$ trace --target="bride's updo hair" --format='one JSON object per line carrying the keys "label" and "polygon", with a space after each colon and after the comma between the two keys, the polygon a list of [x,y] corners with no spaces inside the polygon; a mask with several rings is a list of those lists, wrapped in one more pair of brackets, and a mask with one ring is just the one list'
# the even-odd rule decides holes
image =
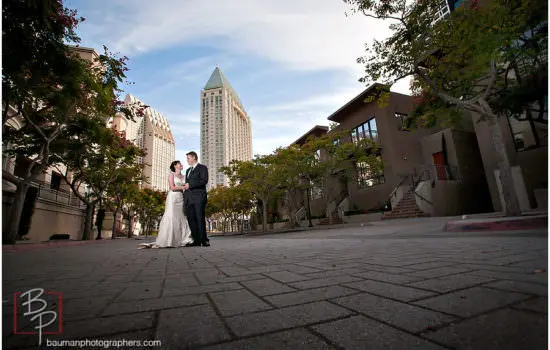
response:
{"label": "bride's updo hair", "polygon": [[170,166],[170,170],[173,172],[175,172],[176,169],[175,168],[176,165],[182,163],[178,160],[176,160],[172,162]]}

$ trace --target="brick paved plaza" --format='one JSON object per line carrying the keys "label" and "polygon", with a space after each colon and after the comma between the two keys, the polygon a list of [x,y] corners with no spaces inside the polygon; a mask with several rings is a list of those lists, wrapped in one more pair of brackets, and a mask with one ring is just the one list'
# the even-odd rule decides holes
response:
{"label": "brick paved plaza", "polygon": [[[46,335],[44,339],[159,339],[166,349],[204,348],[211,349],[535,349],[547,349],[547,232],[467,233],[438,232],[442,226],[439,221],[419,220],[385,222],[365,226],[257,236],[212,237],[210,248],[153,249],[136,250],[137,240],[111,240],[75,246],[3,252],[3,343],[5,348],[37,347],[37,336],[13,334],[13,293],[38,288],[63,293],[63,334]],[[30,330],[28,321],[19,319],[18,329]]]}

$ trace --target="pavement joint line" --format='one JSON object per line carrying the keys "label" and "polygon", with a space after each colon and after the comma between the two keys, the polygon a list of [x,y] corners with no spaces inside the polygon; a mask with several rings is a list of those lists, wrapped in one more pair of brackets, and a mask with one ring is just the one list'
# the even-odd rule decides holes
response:
{"label": "pavement joint line", "polygon": [[338,350],[346,350],[346,348],[339,345],[323,334],[319,332],[318,332],[311,326],[306,326],[305,329],[309,332],[315,336],[319,338],[331,346]]}
{"label": "pavement joint line", "polygon": [[[192,272],[192,275],[195,280],[198,284],[200,286],[204,286],[204,285],[197,276],[197,273],[196,272]],[[164,290],[163,291],[164,293]]]}
{"label": "pavement joint line", "polygon": [[[499,291],[510,292],[520,293],[525,294],[532,296],[539,297],[547,297],[547,295],[545,295],[535,294],[527,291],[523,291],[519,292],[510,290],[511,289],[505,289],[501,287],[485,285],[482,285],[482,287]],[[488,283],[493,283],[503,281],[507,281],[505,280],[495,280],[491,282]],[[521,282],[524,283],[528,284],[532,284],[534,283],[528,282]],[[515,282],[520,282],[518,281],[512,281]],[[540,284],[535,284],[538,285]]]}
{"label": "pavement joint line", "polygon": [[[420,339],[426,340],[440,346],[444,345],[429,339],[425,338],[415,333],[409,331],[393,324],[387,322],[366,314],[360,311],[355,310],[346,306],[335,303],[337,302],[327,301],[332,304],[343,308],[349,311],[356,313],[356,314],[364,317],[376,322],[392,328],[401,332],[403,332]],[[447,345],[443,346],[448,349],[453,349]],[[434,311],[433,309],[429,311]],[[453,317],[457,317],[453,315]]]}
{"label": "pavement joint line", "polygon": [[[204,305],[209,305],[206,303],[199,302],[199,303],[191,305],[186,305],[166,307],[162,307],[160,308],[147,310],[128,312],[117,313],[115,314],[104,315],[103,312],[98,315],[100,316],[88,318],[85,319],[103,318],[119,316],[134,315],[138,315],[144,313],[150,312],[154,312],[168,310],[172,310],[189,308]],[[108,306],[112,306],[114,304],[120,304],[118,303],[113,303],[108,305]]]}
{"label": "pavement joint line", "polygon": [[[237,283],[250,293],[275,309],[279,309],[279,307],[268,300],[261,296],[250,288],[243,284],[242,281]],[[266,310],[260,310],[257,312],[268,311]],[[257,313],[255,312],[250,312],[253,313]],[[275,294],[278,295],[280,294]]]}
{"label": "pavement joint line", "polygon": [[[380,283],[388,284],[400,287],[415,289],[422,291],[439,294],[439,295],[447,293],[444,293],[439,292],[432,290],[411,286],[404,284],[399,284],[399,283],[383,281],[366,278],[363,278],[363,281],[370,281]],[[340,285],[347,288],[358,289],[351,286],[347,285]],[[350,282],[343,282],[348,284],[353,283],[362,282],[360,281],[354,281]],[[428,297],[424,297],[420,299],[435,297],[436,296],[432,296]],[[411,282],[411,283],[422,282],[420,281],[416,281],[415,282]],[[413,299],[409,301],[416,301],[416,299]],[[387,297],[382,295],[378,295],[381,296],[388,298]],[[369,293],[376,295],[372,292]],[[401,302],[403,302],[402,299]]]}
{"label": "pavement joint line", "polygon": [[508,307],[516,311],[520,311],[534,314],[539,315],[548,315],[548,309],[546,309],[546,312],[542,312],[529,309],[527,309],[517,308],[518,305],[524,302],[532,301],[541,298],[546,298],[542,296],[535,296],[517,303],[518,304],[517,306],[515,302],[514,305],[511,305]]}
{"label": "pavement joint line", "polygon": [[221,311],[217,306],[209,292],[205,294],[209,302],[209,304],[214,311],[220,321],[223,325],[225,329],[228,333],[231,338],[232,339],[233,339],[237,338],[237,334],[230,328],[225,317],[222,315]]}
{"label": "pavement joint line", "polygon": [[[355,294],[342,296],[343,297],[353,296],[360,294],[367,294],[385,299],[392,301],[426,310],[427,311],[435,312],[458,319],[462,319],[463,317],[448,313],[444,311],[434,310],[422,305],[411,304],[416,301],[425,300],[423,299],[417,300],[405,301],[384,296],[375,294],[371,292],[361,291]],[[336,299],[342,297],[337,297],[327,300],[334,304]],[[425,299],[433,298],[441,295],[435,295],[437,296],[426,297]],[[344,307],[345,306],[336,303],[336,305]],[[349,286],[345,288],[350,288]]]}
{"label": "pavement joint line", "polygon": [[[426,300],[433,298],[447,295],[477,287],[484,287],[484,284],[497,282],[500,280],[496,279],[495,280],[491,280],[483,282],[478,284],[472,285],[470,285],[466,287],[456,288],[448,291],[442,292],[435,291],[431,290],[425,290],[435,293],[437,293],[437,295],[425,297],[414,299],[409,300],[408,302],[416,302]],[[505,292],[510,292],[509,290]]]}
{"label": "pavement joint line", "polygon": [[506,281],[517,282],[530,283],[545,286],[549,285],[548,284],[544,282],[530,281],[523,280],[519,279],[513,279],[502,277],[497,277],[499,278],[495,278],[499,281]]}

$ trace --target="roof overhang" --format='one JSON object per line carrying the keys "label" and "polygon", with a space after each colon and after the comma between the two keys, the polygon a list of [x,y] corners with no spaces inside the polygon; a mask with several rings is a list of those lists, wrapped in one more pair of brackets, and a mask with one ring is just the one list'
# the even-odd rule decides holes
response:
{"label": "roof overhang", "polygon": [[329,127],[325,126],[317,125],[303,135],[291,144],[292,145],[301,145],[305,144],[309,137],[313,136],[314,137],[319,137],[324,135],[328,133],[329,129]]}
{"label": "roof overhang", "polygon": [[390,92],[390,86],[378,83],[375,83],[371,85],[358,95],[336,111],[327,118],[328,120],[336,122],[341,122],[347,115],[349,113],[368,102],[365,101],[368,97],[377,95],[383,92]]}

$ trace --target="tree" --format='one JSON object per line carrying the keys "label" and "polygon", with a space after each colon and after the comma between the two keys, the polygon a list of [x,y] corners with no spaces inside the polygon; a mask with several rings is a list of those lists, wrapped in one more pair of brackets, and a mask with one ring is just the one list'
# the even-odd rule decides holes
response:
{"label": "tree", "polygon": [[[98,203],[101,208],[109,188],[115,196],[121,196],[121,190],[125,188],[123,182],[131,180],[136,182],[140,173],[141,166],[136,162],[144,153],[130,142],[121,137],[120,133],[101,125],[89,125],[85,133],[71,140],[64,154],[57,154],[58,163],[65,165],[65,171],[60,173],[73,192],[86,206],[86,217],[82,239],[90,239],[92,230],[92,220],[94,208]],[[82,186],[88,189],[87,193],[82,193]]]}
{"label": "tree", "polygon": [[[295,144],[285,148],[280,148],[275,151],[274,164],[277,169],[276,173],[279,174],[279,187],[285,194],[285,202],[289,217],[290,223],[293,227],[297,225],[295,216],[302,202],[304,191],[309,195],[309,191],[312,186],[312,171],[316,153],[304,150]],[[308,219],[311,219],[310,211],[308,206]]]}
{"label": "tree", "polygon": [[167,193],[147,188],[145,188],[140,191],[137,203],[136,209],[140,222],[142,230],[147,237],[151,232],[154,224],[158,222],[164,213]]}
{"label": "tree", "polygon": [[256,155],[252,161],[245,162],[241,161],[234,161],[227,167],[221,168],[221,171],[228,176],[233,183],[239,183],[248,191],[254,194],[256,198],[262,202],[263,224],[263,230],[267,231],[267,204],[269,200],[280,194],[280,190],[279,186],[281,178],[274,161],[275,155],[268,155],[262,156]]}
{"label": "tree", "polygon": [[134,227],[136,220],[137,211],[140,204],[139,199],[140,189],[139,184],[135,183],[131,183],[127,186],[125,186],[125,197],[124,205],[120,206],[122,213],[124,219],[128,220],[127,233],[127,237],[131,238],[134,232]]}
{"label": "tree", "polygon": [[[335,193],[334,181],[338,180],[346,184],[352,180],[357,180],[357,167],[362,167],[373,175],[381,172],[383,168],[383,163],[379,155],[379,148],[373,140],[365,138],[350,139],[351,132],[347,130],[335,130],[331,133],[318,137],[309,139],[301,148],[306,160],[302,165],[301,174],[307,179],[306,184],[310,190],[313,183],[322,189],[322,197],[325,203],[326,213],[329,223],[333,223],[333,212],[336,207],[332,208],[330,204],[341,197],[341,193]],[[347,189],[343,192],[349,194]]]}
{"label": "tree", "polygon": [[233,198],[231,198],[230,187],[222,186],[218,186],[209,191],[208,197],[207,210],[209,215],[215,215],[222,218],[222,232],[226,232],[227,223],[231,216]]}
{"label": "tree", "polygon": [[[511,115],[543,122],[547,109],[544,101],[547,96],[547,2],[536,0],[495,0],[480,7],[475,0],[453,11],[449,17],[435,22],[441,5],[439,0],[427,0],[411,3],[401,0],[376,1],[372,0],[342,0],[352,6],[353,12],[362,13],[368,17],[391,21],[392,36],[383,40],[376,40],[368,46],[366,56],[359,58],[358,62],[364,65],[366,74],[360,81],[379,81],[390,86],[401,78],[414,77],[413,90],[420,98],[421,102],[416,114],[421,116],[420,122],[433,124],[434,120],[455,121],[463,116],[465,111],[474,113],[489,123],[501,178],[506,215],[517,215],[520,210],[512,179],[509,159],[504,147],[502,131],[498,124],[499,118]],[[531,86],[526,94],[525,85]]]}
{"label": "tree", "polygon": [[[77,94],[79,89],[73,84],[72,76],[80,71],[81,67],[79,63],[71,59],[65,42],[79,42],[74,30],[79,21],[76,17],[76,12],[63,8],[60,1],[6,1],[2,3],[3,11],[3,24],[2,111],[3,139],[4,153],[12,157],[24,157],[30,159],[22,177],[16,177],[7,172],[3,172],[3,178],[17,187],[7,220],[9,220],[9,231],[4,233],[3,238],[4,243],[15,243],[26,193],[32,182],[39,175],[51,164],[50,157],[52,145],[61,133],[65,124],[63,119],[75,108],[65,100],[67,96]],[[50,118],[54,113],[59,120]]]}
{"label": "tree", "polygon": [[61,1],[47,0],[43,1],[3,1],[3,43],[4,53],[2,106],[3,110],[3,152],[10,157],[29,159],[22,177],[17,177],[4,170],[3,178],[14,184],[16,189],[9,217],[9,229],[2,239],[7,243],[15,243],[26,193],[38,176],[60,160],[58,155],[67,151],[67,145],[87,132],[87,127],[105,124],[106,119],[120,112],[125,112],[122,103],[118,102],[119,84],[123,81],[127,58],[116,58],[106,50],[94,63],[81,59],[75,49],[66,45],[80,42],[74,31],[81,19],[76,19],[76,11],[64,8]]}
{"label": "tree", "polygon": [[[122,212],[127,200],[131,201],[133,195],[141,182],[145,180],[142,174],[143,165],[138,162],[138,158],[143,156],[144,152],[125,139],[121,139],[118,149],[113,149],[114,152],[107,159],[107,163],[111,163],[111,160],[115,160],[111,175],[113,179],[107,187],[107,192],[114,206],[113,215],[112,239],[114,239],[117,231],[117,215]],[[131,219],[128,225],[131,226]],[[131,237],[130,232],[127,237]]]}

